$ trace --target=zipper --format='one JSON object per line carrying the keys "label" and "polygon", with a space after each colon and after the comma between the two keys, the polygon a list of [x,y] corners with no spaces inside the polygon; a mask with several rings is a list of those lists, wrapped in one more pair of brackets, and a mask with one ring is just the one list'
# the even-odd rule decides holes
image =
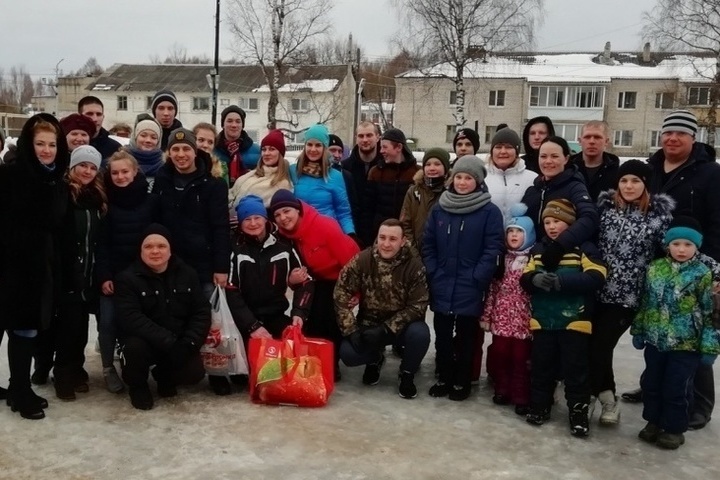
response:
{"label": "zipper", "polygon": [[542,212],[544,208],[544,199],[546,190],[544,186],[541,191],[541,198],[540,207],[538,211],[537,223],[538,225],[542,225]]}

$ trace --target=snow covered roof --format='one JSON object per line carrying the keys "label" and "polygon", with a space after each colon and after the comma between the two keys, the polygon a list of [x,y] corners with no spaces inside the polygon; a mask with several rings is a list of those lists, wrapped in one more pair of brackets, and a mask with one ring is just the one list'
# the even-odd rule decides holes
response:
{"label": "snow covered roof", "polygon": [[[602,56],[595,53],[573,53],[569,54],[524,55],[490,55],[484,61],[477,60],[467,66],[464,78],[522,78],[529,82],[598,83],[606,83],[614,79],[678,79],[684,82],[710,82],[715,72],[715,58],[685,54],[653,54],[660,59],[648,62],[638,62],[638,53],[612,54],[612,60],[606,64],[601,62]],[[412,70],[399,75],[398,78],[454,77],[454,67],[446,63],[427,68]]]}
{"label": "snow covered roof", "polygon": [[[336,79],[317,79],[315,80],[305,80],[299,83],[286,83],[281,86],[278,91],[281,93],[290,93],[306,91],[311,92],[333,92],[340,82]],[[268,84],[265,84],[253,90],[253,92],[264,92],[266,93],[270,91]]]}

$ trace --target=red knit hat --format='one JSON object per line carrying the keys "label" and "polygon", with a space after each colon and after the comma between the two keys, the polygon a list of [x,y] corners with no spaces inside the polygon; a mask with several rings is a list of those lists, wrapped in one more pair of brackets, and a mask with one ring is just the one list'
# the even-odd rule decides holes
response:
{"label": "red knit hat", "polygon": [[271,131],[261,140],[261,148],[267,146],[271,146],[275,148],[279,151],[281,156],[284,157],[286,152],[285,139],[282,131],[276,129]]}
{"label": "red knit hat", "polygon": [[92,120],[85,116],[77,113],[73,113],[60,120],[60,124],[64,134],[67,135],[74,130],[84,130],[92,139],[96,132],[96,126]]}

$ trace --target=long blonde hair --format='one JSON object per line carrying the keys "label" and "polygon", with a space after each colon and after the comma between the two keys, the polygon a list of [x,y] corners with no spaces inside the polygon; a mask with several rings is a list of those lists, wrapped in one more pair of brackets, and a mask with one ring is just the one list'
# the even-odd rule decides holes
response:
{"label": "long blonde hair", "polygon": [[76,204],[82,190],[85,188],[95,191],[101,200],[100,215],[103,216],[107,213],[108,207],[108,201],[103,177],[99,171],[92,182],[87,185],[82,185],[80,182],[76,181],[72,174],[75,167],[67,170],[65,174],[65,179],[69,187],[72,202]]}
{"label": "long blonde hair", "polygon": [[[290,175],[290,170],[289,162],[280,155],[277,165],[277,170],[269,183],[273,187],[284,180],[289,184],[292,185],[292,181]],[[265,170],[266,166],[263,162],[261,157],[255,170],[255,175],[259,177],[264,177],[268,174]]]}
{"label": "long blonde hair", "polygon": [[[321,157],[318,161],[319,165],[320,164],[322,176],[326,181],[329,176],[330,163],[330,159],[331,155],[327,147],[323,146],[323,152]],[[308,160],[306,159],[305,148],[304,146],[303,149],[298,156],[296,166],[298,179],[303,173],[303,168]]]}

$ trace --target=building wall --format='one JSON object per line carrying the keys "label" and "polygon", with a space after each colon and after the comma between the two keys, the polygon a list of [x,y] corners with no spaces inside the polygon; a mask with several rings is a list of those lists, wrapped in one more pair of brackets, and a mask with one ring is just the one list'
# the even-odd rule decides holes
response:
{"label": "building wall", "polygon": [[82,97],[95,94],[87,90],[87,87],[95,81],[98,77],[89,76],[91,77],[61,77],[58,79],[57,92],[57,109],[53,108],[48,112],[56,112],[56,117],[61,118],[72,113],[77,113],[77,104]]}

